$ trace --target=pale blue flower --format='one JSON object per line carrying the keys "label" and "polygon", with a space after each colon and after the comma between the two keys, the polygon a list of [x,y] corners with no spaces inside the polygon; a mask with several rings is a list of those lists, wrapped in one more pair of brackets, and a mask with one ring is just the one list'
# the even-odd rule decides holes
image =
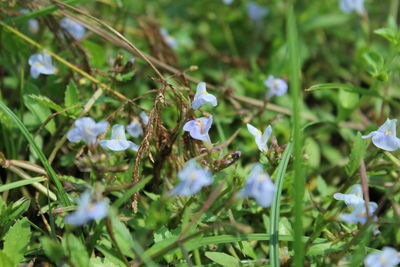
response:
{"label": "pale blue flower", "polygon": [[115,151],[123,151],[127,149],[130,149],[134,151],[138,151],[139,147],[139,146],[132,142],[126,139],[125,132],[125,128],[123,125],[117,124],[112,127],[111,139],[109,140],[103,140],[99,141],[99,143],[103,149],[109,149]]}
{"label": "pale blue flower", "polygon": [[[39,30],[39,23],[37,19],[29,19],[28,22],[28,27],[30,32],[34,34],[36,34]],[[31,12],[27,9],[20,9],[21,13],[26,14],[30,13]]]}
{"label": "pale blue flower", "polygon": [[134,118],[131,123],[127,126],[127,131],[131,136],[136,138],[142,135],[143,135],[143,130],[141,125],[137,118]]}
{"label": "pale blue flower", "polygon": [[108,212],[108,201],[103,201],[92,203],[90,193],[89,191],[85,191],[81,196],[78,202],[78,206],[77,210],[73,213],[65,217],[65,222],[70,225],[79,226],[87,223],[88,221],[93,220],[102,219],[107,216]]}
{"label": "pale blue flower", "polygon": [[75,123],[75,128],[71,129],[67,134],[67,139],[71,142],[78,142],[82,140],[88,145],[92,145],[96,143],[97,136],[105,132],[109,125],[107,121],[104,121],[97,123],[90,117],[83,117],[76,120]]}
{"label": "pale blue flower", "polygon": [[173,37],[169,35],[168,31],[164,28],[161,28],[160,31],[160,33],[167,45],[173,49],[177,48],[178,44],[177,40]]}
{"label": "pale blue flower", "polygon": [[360,184],[355,184],[357,185],[354,185],[349,193],[349,194],[336,193],[334,194],[334,198],[337,200],[343,200],[347,206],[352,206],[364,203],[363,194],[362,188]]}
{"label": "pale blue flower", "polygon": [[371,132],[371,133],[365,136],[362,136],[362,138],[368,138],[372,137],[372,141],[375,146],[384,150],[389,151],[394,151],[400,148],[400,139],[396,137],[396,126],[397,120],[395,119],[391,120],[387,119],[385,123],[376,131]]}
{"label": "pale blue flower", "polygon": [[77,40],[80,40],[84,36],[86,31],[84,27],[80,24],[69,18],[65,17],[60,21],[60,26],[65,30],[72,36]]}
{"label": "pale blue flower", "polygon": [[[367,214],[366,209],[364,201],[363,203],[355,205],[350,205],[348,206],[354,210],[350,213],[347,213],[339,214],[339,219],[344,222],[350,224],[356,224],[358,223],[365,224],[367,220]],[[378,207],[377,203],[373,202],[369,202],[369,215],[372,215]],[[375,222],[377,219],[375,216],[374,218]]]}
{"label": "pale blue flower", "polygon": [[197,109],[201,106],[205,104],[210,103],[213,107],[217,106],[217,100],[215,96],[211,94],[209,94],[206,90],[206,83],[204,82],[200,82],[197,86],[196,93],[194,99],[192,103],[192,108],[196,110]]}
{"label": "pale blue flower", "polygon": [[233,3],[233,0],[223,0],[223,2],[225,5],[229,5]]}
{"label": "pale blue flower", "polygon": [[249,14],[250,19],[257,23],[259,23],[268,13],[268,9],[263,7],[258,4],[254,2],[249,2],[247,6],[248,16]]}
{"label": "pale blue flower", "polygon": [[275,76],[271,75],[264,81],[264,85],[269,88],[268,92],[266,93],[266,97],[269,98],[273,96],[280,96],[285,95],[288,89],[288,86],[285,80],[279,78],[275,78],[273,77]]}
{"label": "pale blue flower", "polygon": [[38,78],[40,74],[50,75],[55,73],[57,69],[53,66],[51,57],[47,52],[43,51],[41,54],[37,53],[38,54],[34,54],[29,58],[28,62],[30,66],[30,72],[32,77],[36,79],[37,78]]}
{"label": "pale blue flower", "polygon": [[368,267],[392,267],[396,266],[400,263],[400,259],[399,254],[394,248],[390,247],[384,247],[383,251],[368,254],[364,261],[365,266]]}
{"label": "pale blue flower", "polygon": [[147,125],[149,121],[149,118],[147,114],[143,111],[139,114],[139,116],[141,119],[144,125]]}
{"label": "pale blue flower", "polygon": [[276,190],[275,186],[271,180],[269,175],[267,173],[263,172],[263,168],[261,164],[256,164],[253,168],[246,182],[245,186],[239,193],[239,197],[250,197],[256,199],[257,203],[263,207],[269,207],[272,203]]}
{"label": "pale blue flower", "polygon": [[255,137],[255,141],[260,151],[265,152],[269,151],[268,150],[267,142],[272,132],[272,128],[271,125],[268,126],[263,133],[252,125],[251,124],[247,124],[247,127],[250,133]]}
{"label": "pale blue flower", "polygon": [[192,195],[200,191],[202,187],[210,185],[213,181],[212,173],[200,167],[197,167],[195,161],[191,160],[192,161],[187,162],[183,169],[179,171],[178,176],[180,183],[173,188],[170,193],[171,195],[186,196]]}
{"label": "pale blue flower", "polygon": [[339,3],[341,10],[345,13],[350,13],[354,11],[360,15],[365,14],[364,0],[340,0],[340,5]]}
{"label": "pale blue flower", "polygon": [[184,125],[183,130],[189,132],[191,137],[195,139],[211,143],[208,133],[211,127],[213,121],[213,117],[211,116],[207,118],[206,117],[202,117],[194,120],[189,121]]}

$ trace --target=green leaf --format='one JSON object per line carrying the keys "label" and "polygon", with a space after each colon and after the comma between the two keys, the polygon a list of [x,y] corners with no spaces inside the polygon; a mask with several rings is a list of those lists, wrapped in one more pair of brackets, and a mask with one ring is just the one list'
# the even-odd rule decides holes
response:
{"label": "green leaf", "polygon": [[114,232],[116,240],[123,254],[132,258],[134,258],[134,254],[132,252],[132,247],[134,246],[134,242],[130,233],[130,232],[126,226],[120,221],[119,220],[117,216],[110,216],[112,223],[112,228]]}
{"label": "green leaf", "polygon": [[[23,97],[25,105],[37,118],[40,123],[42,123],[51,115],[51,111],[50,110],[47,106],[43,105],[35,100],[31,95],[24,95]],[[46,126],[45,128],[52,134],[54,134],[56,130],[56,126],[54,121],[50,121]]]}
{"label": "green leaf", "polygon": [[37,95],[32,94],[27,96],[35,100],[42,105],[47,107],[57,112],[59,112],[63,110],[63,108],[57,104],[47,97],[46,96],[38,95]]}
{"label": "green leaf", "polygon": [[386,39],[395,45],[397,45],[399,44],[400,36],[396,29],[390,28],[382,28],[374,31],[374,33]]}
{"label": "green leaf", "polygon": [[89,266],[89,256],[87,252],[86,248],[82,242],[76,237],[72,234],[68,234],[64,237],[63,244],[65,247],[66,245],[66,250],[67,252],[68,250],[70,259],[73,264],[78,267],[85,267]]}
{"label": "green leaf", "polygon": [[8,190],[13,189],[27,185],[32,184],[37,182],[41,182],[46,180],[46,178],[34,178],[27,180],[23,180],[10,183],[8,183],[4,185],[0,186],[0,192],[2,192]]}
{"label": "green leaf", "polygon": [[223,266],[239,266],[239,260],[234,257],[229,255],[225,253],[217,252],[205,252],[205,256],[215,262]]}
{"label": "green leaf", "polygon": [[12,260],[11,261],[12,256],[11,254],[11,257],[7,256],[3,251],[0,251],[0,266],[5,267],[13,267],[18,265],[14,264]]}
{"label": "green leaf", "polygon": [[70,107],[79,104],[79,93],[78,89],[76,85],[73,81],[70,81],[70,82],[67,86],[65,93],[65,95],[64,102],[66,107]]}
{"label": "green leaf", "polygon": [[57,264],[65,257],[63,248],[62,248],[61,244],[54,240],[48,237],[41,237],[40,242],[45,254],[53,263]]}
{"label": "green leaf", "polygon": [[18,265],[24,259],[24,255],[29,244],[31,235],[30,226],[28,219],[24,218],[17,221],[9,230],[4,238],[4,247],[3,251],[5,255],[6,255],[13,261],[14,265]]}
{"label": "green leaf", "polygon": [[351,152],[349,157],[349,161],[345,168],[346,170],[347,175],[350,176],[356,171],[360,164],[361,159],[363,158],[367,147],[367,142],[360,136],[362,136],[360,132],[358,132],[353,144]]}

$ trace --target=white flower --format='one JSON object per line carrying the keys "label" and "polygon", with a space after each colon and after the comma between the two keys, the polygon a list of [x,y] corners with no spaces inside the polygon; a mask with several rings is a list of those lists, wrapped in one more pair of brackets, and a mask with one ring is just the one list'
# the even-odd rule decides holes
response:
{"label": "white flower", "polygon": [[394,248],[390,247],[386,247],[380,252],[372,253],[368,254],[364,261],[365,266],[368,267],[392,267],[397,266],[400,262],[400,258],[398,253]]}
{"label": "white flower", "polygon": [[347,206],[357,205],[360,204],[364,203],[363,194],[362,188],[360,184],[355,184],[357,185],[354,185],[349,193],[349,194],[336,193],[334,194],[334,198],[337,200],[343,200]]}
{"label": "white flower", "polygon": [[147,114],[143,111],[139,114],[139,116],[141,119],[144,125],[147,125],[149,121],[149,118]]}
{"label": "white flower", "polygon": [[104,201],[93,203],[91,201],[90,193],[91,192],[87,191],[82,194],[78,203],[78,209],[73,213],[69,215],[65,218],[65,222],[68,224],[77,226],[82,225],[86,223],[91,220],[101,219],[107,216],[108,212],[108,202]]}
{"label": "white flower", "polygon": [[272,203],[274,195],[276,191],[275,185],[272,182],[268,173],[263,172],[263,168],[261,164],[256,164],[253,168],[246,182],[245,188],[240,191],[239,194],[240,197],[250,197],[255,198],[258,204],[263,207],[269,207]]}
{"label": "white flower", "polygon": [[217,100],[215,96],[211,94],[209,94],[206,90],[206,83],[204,82],[200,82],[197,86],[196,93],[194,99],[192,103],[192,108],[196,110],[197,109],[201,106],[207,103],[210,103],[213,107],[217,106]]}
{"label": "white flower", "polygon": [[200,167],[197,167],[195,161],[191,160],[191,161],[187,162],[183,169],[178,173],[178,177],[181,182],[174,187],[170,193],[171,195],[186,196],[192,195],[200,191],[202,187],[210,185],[213,182],[212,173]]}
{"label": "white flower", "polygon": [[139,146],[132,142],[126,139],[125,132],[125,127],[122,125],[117,124],[112,127],[111,139],[109,140],[102,140],[98,143],[102,146],[103,149],[107,149],[107,148],[114,151],[123,151],[127,149],[130,149],[134,151],[138,151],[139,147]]}
{"label": "white flower", "polygon": [[396,137],[396,126],[397,120],[395,119],[389,120],[391,119],[387,119],[385,123],[376,131],[374,131],[369,134],[365,136],[362,136],[363,139],[372,137],[372,141],[375,146],[384,150],[389,151],[394,151],[400,148],[400,139]]}
{"label": "white flower", "polygon": [[266,128],[264,133],[263,133],[252,125],[251,124],[247,124],[247,127],[250,133],[255,137],[255,141],[260,151],[265,152],[267,152],[268,151],[267,142],[272,132],[272,128],[270,125]]}
{"label": "white flower", "polygon": [[361,15],[366,13],[364,5],[364,0],[340,0],[340,5],[339,3],[341,10],[345,13],[350,13],[354,11],[359,14]]}
{"label": "white flower", "polygon": [[143,134],[143,130],[141,125],[137,118],[134,118],[131,123],[127,126],[127,131],[131,136],[136,138]]}
{"label": "white flower", "polygon": [[84,27],[80,24],[69,18],[65,17],[60,21],[60,26],[65,30],[72,36],[77,40],[80,40],[84,36],[86,31]]}
{"label": "white flower", "polygon": [[75,123],[75,128],[71,129],[67,134],[67,139],[71,142],[78,142],[81,140],[86,141],[84,142],[88,145],[92,145],[96,142],[97,136],[103,133],[107,130],[108,126],[109,125],[107,121],[105,121],[97,123],[90,117],[83,117],[81,118],[76,120]]}
{"label": "white flower", "polygon": [[32,77],[36,79],[37,78],[38,78],[40,74],[50,75],[55,73],[57,69],[53,66],[51,57],[47,52],[43,51],[42,54],[37,53],[30,56],[29,61],[28,60],[30,67],[31,65],[30,72]]}
{"label": "white flower", "polygon": [[288,89],[288,86],[285,80],[278,78],[273,78],[275,77],[271,75],[264,81],[264,85],[269,88],[269,90],[266,94],[266,97],[269,98],[273,96],[280,96],[285,95]]}

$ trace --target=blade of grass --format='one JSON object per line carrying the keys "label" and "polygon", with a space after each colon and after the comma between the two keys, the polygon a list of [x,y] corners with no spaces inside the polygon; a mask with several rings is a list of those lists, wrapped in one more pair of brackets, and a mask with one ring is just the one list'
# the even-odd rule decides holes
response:
{"label": "blade of grass", "polygon": [[4,191],[13,189],[27,185],[28,185],[44,181],[47,180],[44,178],[33,178],[29,180],[23,180],[10,183],[0,186],[0,192],[4,192]]}
{"label": "blade of grass", "polygon": [[41,150],[37,145],[32,136],[29,132],[25,126],[17,116],[5,105],[3,101],[0,100],[0,108],[16,125],[27,140],[32,148],[35,152],[45,169],[47,174],[56,187],[57,191],[57,197],[65,206],[69,206],[70,202],[62,185],[54,170],[48,162],[47,159]]}
{"label": "blade of grass", "polygon": [[303,266],[304,262],[304,245],[302,240],[303,232],[302,218],[303,210],[303,201],[305,181],[302,166],[302,156],[301,152],[303,140],[301,129],[301,117],[300,119],[302,101],[302,97],[300,89],[300,67],[298,50],[299,46],[298,42],[297,29],[293,7],[292,4],[289,8],[287,18],[287,33],[289,52],[289,57],[290,71],[289,75],[291,84],[291,94],[293,105],[293,113],[292,117],[293,121],[294,162],[294,177],[293,181],[294,189],[294,229],[294,249],[295,253],[294,260],[294,266]]}
{"label": "blade of grass", "polygon": [[276,191],[271,209],[270,236],[271,234],[270,243],[270,263],[272,267],[279,266],[279,229],[280,207],[281,193],[285,174],[289,161],[292,151],[292,143],[289,143],[286,148],[283,154],[282,159],[276,171],[276,178],[275,182],[277,190]]}

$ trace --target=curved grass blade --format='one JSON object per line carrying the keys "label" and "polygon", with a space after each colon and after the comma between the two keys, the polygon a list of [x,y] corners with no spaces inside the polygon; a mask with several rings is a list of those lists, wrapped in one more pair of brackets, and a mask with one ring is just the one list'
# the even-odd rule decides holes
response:
{"label": "curved grass blade", "polygon": [[280,207],[281,194],[284,178],[289,161],[292,151],[292,147],[293,147],[292,143],[289,143],[286,148],[283,154],[282,159],[276,171],[276,178],[275,182],[277,190],[276,191],[271,209],[270,234],[271,238],[270,239],[270,263],[272,267],[279,266],[279,229]]}
{"label": "curved grass blade", "polygon": [[49,163],[47,159],[41,150],[37,145],[32,136],[29,132],[25,126],[17,116],[5,105],[3,101],[0,100],[0,108],[16,125],[27,140],[34,151],[43,165],[49,177],[56,187],[57,191],[57,197],[65,206],[69,206],[70,202],[61,183],[54,170]]}
{"label": "curved grass blade", "polygon": [[8,183],[4,185],[0,186],[0,192],[2,192],[20,187],[27,185],[29,185],[35,183],[41,182],[46,180],[46,178],[33,178],[29,180],[22,180],[10,183]]}

